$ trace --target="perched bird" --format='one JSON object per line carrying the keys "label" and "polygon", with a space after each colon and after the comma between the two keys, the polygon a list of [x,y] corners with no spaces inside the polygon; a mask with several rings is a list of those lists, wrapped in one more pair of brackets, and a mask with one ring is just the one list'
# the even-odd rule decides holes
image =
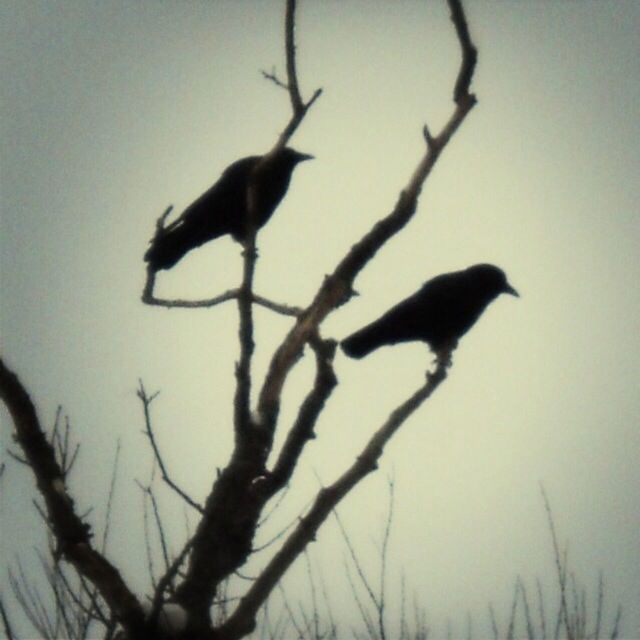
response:
{"label": "perched bird", "polygon": [[292,173],[297,164],[314,157],[286,147],[280,151],[254,176],[254,170],[263,156],[252,156],[241,159],[230,165],[215,184],[188,207],[179,218],[157,233],[144,257],[153,271],[171,268],[189,251],[213,239],[229,234],[239,243],[245,239],[249,225],[249,202],[252,198],[252,213],[256,218],[251,224],[257,230],[266,223],[287,191]]}
{"label": "perched bird", "polygon": [[489,303],[502,293],[518,296],[517,290],[510,286],[503,271],[494,265],[478,264],[457,272],[442,274],[426,282],[421,289],[389,310],[377,320],[343,340],[341,344],[343,351],[351,357],[360,359],[381,346],[411,341],[425,341],[439,359],[447,359],[461,337],[472,327]]}

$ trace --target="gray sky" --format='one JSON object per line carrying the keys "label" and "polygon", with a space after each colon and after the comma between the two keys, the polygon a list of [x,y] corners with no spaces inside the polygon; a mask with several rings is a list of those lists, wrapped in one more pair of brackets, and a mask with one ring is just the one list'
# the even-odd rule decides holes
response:
{"label": "gray sky", "polygon": [[[483,622],[489,600],[506,615],[516,574],[553,584],[553,560],[538,483],[545,483],[561,538],[570,540],[570,563],[591,592],[602,568],[610,601],[623,604],[626,637],[640,637],[640,388],[640,214],[640,44],[640,4],[633,2],[486,2],[467,2],[468,19],[480,56],[474,88],[480,100],[428,179],[415,220],[386,246],[355,283],[361,295],[325,322],[323,335],[343,338],[439,273],[486,261],[503,267],[522,299],[500,298],[461,342],[449,378],[433,399],[411,418],[389,448],[377,477],[371,477],[341,506],[346,525],[371,559],[385,509],[385,476],[393,473],[397,489],[390,580],[399,586],[400,570],[439,626],[448,615],[461,624],[468,609]],[[144,276],[142,256],[158,215],[172,202],[179,211],[213,183],[230,161],[269,149],[289,118],[287,94],[260,78],[259,69],[283,68],[282,2],[126,2],[1,0],[2,83],[1,302],[2,353],[32,392],[43,420],[49,423],[62,402],[84,446],[73,487],[83,507],[94,503],[100,520],[117,438],[125,445],[113,557],[142,592],[140,498],[131,478],[147,479],[150,463],[134,388],[139,377],[162,394],[154,406],[158,434],[177,477],[200,500],[229,454],[233,363],[237,356],[236,311],[232,304],[201,312],[143,307],[139,300]],[[318,158],[297,169],[287,198],[259,237],[258,292],[278,300],[304,305],[342,254],[392,206],[423,151],[422,125],[437,131],[448,116],[460,52],[443,2],[352,2],[302,2],[298,27],[300,82],[307,98],[318,85],[325,91],[290,144]],[[337,356],[339,383],[298,472],[299,484],[274,527],[299,513],[318,484],[332,481],[391,410],[421,384],[430,357],[420,344],[381,350],[360,362]],[[240,281],[239,247],[226,238],[195,252],[159,279],[158,291],[170,297],[210,297]],[[13,463],[2,482],[2,544],[7,559],[42,538],[30,508],[33,480]],[[337,594],[344,552],[334,524],[329,523],[312,551]],[[290,322],[258,309],[256,381]],[[305,361],[295,373],[285,392],[285,425],[311,380],[312,365]],[[164,499],[178,545],[183,529],[182,508]]]}

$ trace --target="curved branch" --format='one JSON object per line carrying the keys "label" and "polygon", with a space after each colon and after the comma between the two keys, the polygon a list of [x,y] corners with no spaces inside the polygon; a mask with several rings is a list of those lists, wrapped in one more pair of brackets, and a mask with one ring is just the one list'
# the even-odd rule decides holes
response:
{"label": "curved branch", "polygon": [[197,300],[173,299],[163,299],[155,297],[153,291],[155,280],[155,275],[149,267],[147,270],[147,280],[144,287],[142,298],[143,303],[153,306],[159,306],[167,308],[187,308],[191,309],[200,308],[210,308],[219,304],[238,298],[238,289],[230,289],[223,293],[212,298]]}
{"label": "curved branch", "polygon": [[316,357],[316,375],[313,387],[305,399],[300,408],[296,419],[286,438],[272,472],[269,476],[269,487],[267,491],[273,495],[283,487],[290,479],[304,447],[309,440],[315,438],[314,428],[318,418],[327,400],[338,382],[333,369],[333,361],[337,345],[335,341],[331,340],[323,341],[317,338],[310,342]]}
{"label": "curved branch", "polygon": [[295,24],[296,0],[287,0],[285,16],[286,61],[287,65],[288,88],[290,96],[293,113],[296,114],[302,111],[304,107],[300,93],[297,76],[296,67]]}
{"label": "curved branch", "polygon": [[[154,293],[155,281],[155,272],[151,269],[147,268],[147,277],[143,289],[143,293],[141,298],[144,303],[151,306],[161,306],[169,309],[176,308],[196,309],[197,308],[209,308],[229,301],[238,299],[240,292],[240,288],[236,288],[230,289],[217,296],[210,298],[198,300],[174,299],[165,299],[156,297]],[[281,315],[297,317],[304,310],[300,307],[277,302],[251,292],[251,297],[252,303],[261,306]]]}
{"label": "curved branch", "polygon": [[387,443],[411,414],[426,400],[427,400],[447,376],[447,363],[440,361],[433,373],[427,373],[426,382],[405,401],[394,410],[382,426],[374,433],[350,468],[330,486],[319,491],[313,505],[307,515],[302,518],[294,531],[287,539],[247,592],[232,615],[217,631],[216,637],[225,640],[234,640],[242,637],[254,628],[256,614],[280,579],[315,536],[318,529],[343,498],[365,477],[377,468],[377,463],[382,454]]}
{"label": "curved branch", "polygon": [[322,88],[316,89],[309,101],[305,103],[302,98],[299,88],[296,65],[295,24],[296,0],[287,0],[285,16],[285,35],[287,78],[286,87],[289,93],[292,109],[292,117],[280,136],[272,152],[285,146],[303,120],[307,112],[322,93]]}
{"label": "curved branch", "polygon": [[462,61],[457,80],[454,89],[454,101],[459,104],[470,98],[469,89],[477,61],[477,49],[473,44],[470,36],[468,26],[460,0],[448,0],[451,13],[451,18],[455,27],[462,51]]}
{"label": "curved branch", "polygon": [[159,392],[157,392],[151,396],[147,394],[145,389],[141,380],[139,380],[139,387],[137,391],[138,398],[142,401],[145,423],[145,432],[150,442],[154,455],[159,467],[162,478],[166,484],[184,500],[187,504],[202,514],[204,510],[202,506],[194,500],[173,481],[168,473],[158,447],[152,427],[150,412],[150,405]]}
{"label": "curved branch", "polygon": [[358,274],[376,254],[381,247],[404,227],[414,215],[422,188],[443,150],[476,102],[475,96],[468,93],[477,55],[471,42],[462,7],[459,0],[449,0],[453,19],[462,50],[462,60],[456,87],[457,98],[454,110],[448,121],[437,136],[433,136],[426,126],[423,131],[426,143],[426,151],[399,197],[394,209],[385,217],[378,221],[364,237],[352,247],[330,276],[326,277],[312,302],[302,314],[273,356],[259,397],[258,410],[272,430],[275,426],[283,385],[290,371],[301,356],[304,345],[318,330],[321,323],[330,313],[349,300],[353,294],[353,284]]}
{"label": "curved branch", "polygon": [[64,485],[62,469],[56,459],[54,449],[48,441],[38,419],[34,405],[28,393],[16,375],[0,360],[0,396],[11,414],[16,432],[16,437],[35,476],[37,487],[45,502],[49,522],[57,543],[59,553],[74,565],[79,574],[85,577],[95,585],[113,613],[133,637],[142,633],[144,626],[144,614],[139,602],[114,566],[92,546],[90,527],[76,514],[73,501]]}

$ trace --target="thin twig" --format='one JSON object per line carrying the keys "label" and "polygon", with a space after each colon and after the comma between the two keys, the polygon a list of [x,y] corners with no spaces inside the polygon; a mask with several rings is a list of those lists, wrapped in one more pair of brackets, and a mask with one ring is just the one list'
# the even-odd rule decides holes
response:
{"label": "thin twig", "polygon": [[261,73],[264,78],[272,82],[277,86],[289,92],[289,88],[287,83],[279,79],[276,73],[275,67],[269,72],[261,69]]}
{"label": "thin twig", "polygon": [[433,373],[428,373],[425,384],[393,411],[385,423],[373,435],[349,469],[332,485],[319,491],[312,507],[308,514],[300,520],[299,524],[265,568],[242,599],[237,609],[219,630],[221,637],[240,637],[238,634],[254,624],[255,616],[273,588],[298,556],[315,536],[318,529],[341,500],[365,477],[377,468],[377,462],[384,450],[386,444],[405,421],[421,404],[429,398],[446,377],[446,364],[440,362]]}
{"label": "thin twig", "polygon": [[[287,0],[285,16],[285,39],[287,78],[286,88],[289,94],[292,110],[292,117],[281,134],[273,150],[283,148],[301,123],[308,111],[322,93],[322,88],[316,89],[309,101],[305,103],[300,93],[296,67],[295,21],[296,5],[296,0]],[[275,82],[281,86],[283,83]]]}
{"label": "thin twig", "polygon": [[[237,298],[239,318],[239,331],[240,357],[236,367],[236,389],[234,401],[234,427],[236,438],[236,444],[240,445],[240,439],[247,433],[251,426],[250,411],[251,379],[251,363],[255,347],[253,336],[253,307],[252,303],[253,283],[257,258],[255,227],[251,222],[257,218],[255,207],[258,199],[251,195],[256,190],[257,172],[253,177],[249,186],[247,198],[249,211],[247,229],[247,238],[243,244],[243,277]],[[263,162],[258,163],[258,169]]]}
{"label": "thin twig", "polygon": [[551,535],[557,574],[559,583],[561,600],[561,613],[563,617],[568,640],[573,640],[574,636],[570,623],[566,597],[566,563],[562,562],[553,516],[548,498],[544,487],[541,482],[540,489],[542,495],[547,516],[549,530]]}
{"label": "thin twig", "polygon": [[525,619],[527,632],[527,636],[528,640],[534,640],[535,636],[534,628],[530,609],[528,596],[525,585],[521,578],[518,575],[518,583],[523,604],[524,615]]}
{"label": "thin twig", "polygon": [[298,320],[272,358],[266,378],[259,395],[258,410],[269,425],[275,425],[280,403],[281,392],[288,374],[301,356],[305,343],[318,332],[319,326],[330,313],[349,300],[353,293],[353,284],[356,277],[384,244],[407,224],[416,211],[418,198],[424,183],[435,165],[441,153],[475,104],[475,98],[468,92],[474,67],[468,64],[469,55],[468,51],[470,40],[462,8],[458,0],[450,0],[450,5],[455,14],[454,22],[463,53],[459,77],[464,77],[464,82],[457,80],[456,94],[463,93],[463,98],[456,101],[456,106],[449,120],[435,138],[429,134],[431,142],[406,186],[402,191],[394,208],[386,217],[378,221],[368,233],[352,247],[330,276],[326,277],[310,306],[299,316]]}
{"label": "thin twig", "polygon": [[[145,304],[153,306],[158,306],[170,309],[175,309],[179,308],[188,309],[208,309],[223,303],[238,299],[240,292],[239,288],[230,289],[214,297],[197,300],[157,298],[153,292],[153,282],[155,282],[155,276],[152,271],[148,271],[148,279],[142,299]],[[252,292],[251,297],[253,303],[263,307],[281,315],[293,317],[297,317],[304,310],[300,307],[277,302]],[[150,281],[152,286],[147,286]]]}
{"label": "thin twig", "polygon": [[307,442],[315,437],[314,428],[318,418],[327,401],[337,384],[337,379],[333,366],[337,343],[332,340],[322,341],[319,336],[314,336],[310,343],[315,355],[316,373],[313,387],[301,405],[296,419],[285,440],[269,478],[270,487],[269,491],[273,493],[277,491],[291,479],[297,463]]}
{"label": "thin twig", "polygon": [[77,571],[91,581],[99,590],[101,595],[126,630],[135,636],[144,626],[144,614],[139,602],[116,568],[92,546],[90,528],[76,513],[73,500],[63,482],[63,471],[55,458],[55,451],[46,438],[30,396],[18,378],[0,358],[0,396],[11,414],[15,427],[17,440],[35,476],[38,489],[45,502],[48,520],[51,524],[58,548],[63,557],[73,564]]}
{"label": "thin twig", "polygon": [[460,104],[467,100],[475,101],[475,97],[469,93],[469,89],[477,61],[477,50],[471,40],[467,23],[460,0],[448,0],[449,5],[451,12],[451,18],[454,24],[462,50],[462,62],[454,89],[454,100],[456,104]]}
{"label": "thin twig", "polygon": [[511,607],[509,619],[507,632],[506,636],[507,640],[513,640],[514,636],[516,621],[517,608],[519,591],[518,590],[518,586],[519,576],[514,587],[514,594]]}
{"label": "thin twig", "polygon": [[177,575],[181,565],[182,565],[193,545],[193,537],[185,545],[180,553],[174,560],[163,575],[158,582],[156,587],[149,617],[151,627],[155,629],[155,624],[161,611],[165,592],[169,587]]}
{"label": "thin twig", "polygon": [[121,449],[121,442],[118,438],[116,449],[108,496],[105,517],[105,525],[102,538],[101,547],[101,551],[104,555],[106,551],[111,521],[111,514],[115,492],[115,488]]}
{"label": "thin twig", "polygon": [[286,57],[288,86],[293,114],[297,114],[302,111],[304,107],[300,93],[296,69],[295,21],[296,4],[296,0],[287,0],[285,18],[286,48]]}
{"label": "thin twig", "polygon": [[7,640],[16,640],[11,624],[2,599],[0,594],[0,616],[2,619],[4,631],[7,638]]}
{"label": "thin twig", "polygon": [[202,506],[194,500],[174,482],[168,473],[154,435],[150,413],[150,408],[151,404],[158,394],[158,392],[149,396],[144,387],[142,380],[139,380],[139,386],[137,394],[142,403],[145,422],[145,432],[151,444],[155,459],[158,464],[163,481],[175,492],[190,506],[202,514],[204,510]]}
{"label": "thin twig", "polygon": [[538,609],[540,618],[540,622],[541,632],[542,638],[547,638],[546,620],[543,593],[541,582],[539,578],[537,578],[536,583],[538,599]]}

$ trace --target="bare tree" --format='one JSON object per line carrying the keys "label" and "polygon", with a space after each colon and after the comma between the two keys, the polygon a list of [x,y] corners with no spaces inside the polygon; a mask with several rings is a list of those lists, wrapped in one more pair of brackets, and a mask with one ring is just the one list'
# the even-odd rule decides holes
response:
{"label": "bare tree", "polygon": [[[301,554],[336,506],[365,476],[374,471],[388,441],[445,379],[450,363],[439,359],[424,381],[372,434],[350,466],[330,485],[319,490],[296,525],[275,542],[280,546],[237,601],[225,603],[223,616],[212,616],[212,606],[220,601],[229,578],[244,566],[252,553],[255,534],[267,504],[288,485],[325,404],[337,385],[333,363],[337,342],[321,335],[320,326],[331,313],[352,299],[354,280],[381,248],[414,217],[424,183],[444,149],[477,101],[470,89],[477,57],[460,0],[447,0],[462,59],[453,89],[453,109],[447,122],[438,134],[423,126],[425,152],[401,191],[393,209],[358,240],[319,286],[313,299],[304,309],[266,299],[254,291],[253,283],[257,260],[255,231],[243,243],[243,274],[240,286],[205,300],[165,300],[154,296],[156,274],[149,268],[141,300],[147,304],[168,307],[212,307],[234,299],[239,312],[239,355],[236,370],[233,428],[235,436],[233,452],[226,468],[215,474],[212,487],[203,505],[196,502],[172,480],[155,440],[150,409],[154,398],[140,382],[138,394],[143,406],[146,431],[163,481],[198,513],[199,523],[179,553],[172,556],[162,537],[161,521],[151,486],[142,487],[160,535],[164,567],[154,580],[150,606],[143,606],[100,545],[96,544],[86,520],[78,514],[65,481],[69,472],[68,447],[63,451],[47,438],[30,395],[15,373],[0,361],[0,394],[14,420],[16,441],[32,471],[43,503],[42,511],[52,534],[52,555],[56,568],[60,559],[73,566],[81,583],[83,612],[102,621],[110,638],[117,622],[126,638],[133,640],[164,637],[228,640],[244,637],[255,628],[257,614],[288,569]],[[296,68],[295,0],[287,0],[285,18],[286,81],[271,72],[263,75],[289,92],[292,115],[272,148],[254,170],[249,187],[248,201],[262,171],[296,131],[322,92],[318,88],[307,102],[301,96]],[[273,354],[265,379],[261,381],[256,408],[250,406],[254,344],[253,304],[292,318],[291,329]],[[315,363],[315,378],[291,425],[282,424],[279,412],[284,383],[308,346]],[[280,451],[273,452],[276,429],[286,432]],[[171,207],[157,221],[157,234],[162,232]],[[381,634],[384,630],[382,601],[377,601]],[[275,464],[267,466],[268,457],[275,453]],[[4,628],[12,638],[9,621]]]}

